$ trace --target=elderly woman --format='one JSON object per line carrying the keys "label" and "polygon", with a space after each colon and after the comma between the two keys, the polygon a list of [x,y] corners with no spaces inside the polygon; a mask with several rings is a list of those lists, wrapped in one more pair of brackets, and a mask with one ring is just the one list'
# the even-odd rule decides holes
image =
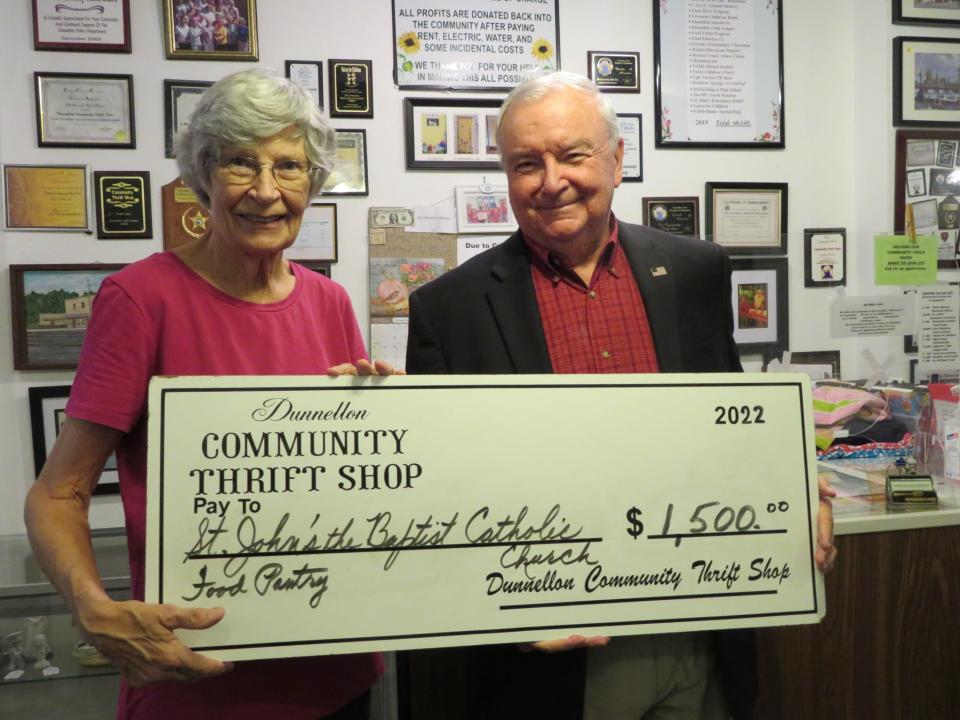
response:
{"label": "elderly woman", "polygon": [[[306,91],[268,72],[253,69],[228,76],[208,89],[176,147],[181,175],[213,214],[209,237],[133,264],[105,280],[98,295],[66,412],[68,417],[39,479],[28,496],[25,514],[30,539],[42,568],[66,600],[76,624],[123,674],[117,718],[240,718],[301,719],[365,717],[369,688],[382,672],[382,658],[376,654],[235,663],[224,663],[191,651],[172,632],[179,628],[208,628],[223,619],[223,609],[143,604],[146,476],[146,402],[148,382],[153,375],[376,374],[394,371],[385,363],[369,364],[351,303],[340,285],[284,259],[283,252],[294,242],[310,197],[318,193],[332,162],[334,136]],[[86,513],[101,468],[113,450],[117,451],[134,601],[116,602],[105,593],[95,566]]]}

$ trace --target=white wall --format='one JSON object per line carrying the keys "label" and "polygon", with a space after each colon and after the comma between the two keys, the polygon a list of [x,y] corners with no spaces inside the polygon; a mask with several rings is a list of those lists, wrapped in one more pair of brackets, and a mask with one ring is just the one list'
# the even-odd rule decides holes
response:
{"label": "white wall", "polygon": [[[785,0],[785,151],[656,151],[653,147],[652,13],[650,0],[559,0],[561,67],[585,74],[587,50],[633,50],[641,52],[642,93],[610,96],[618,111],[643,113],[644,182],[620,186],[614,208],[621,218],[639,222],[644,195],[703,195],[704,181],[784,181],[789,183],[790,343],[795,350],[841,349],[845,376],[867,372],[859,353],[863,344],[881,360],[901,346],[898,337],[863,343],[830,340],[827,329],[828,306],[836,291],[803,289],[803,227],[847,227],[850,270],[848,294],[872,293],[870,240],[875,233],[891,229],[894,130],[891,125],[891,38],[896,35],[958,34],[941,30],[891,26],[889,0]],[[160,0],[131,0],[133,55],[33,52],[29,1],[4,2],[5,20],[0,29],[0,66],[4,71],[4,100],[0,107],[0,161],[7,163],[84,163],[97,170],[147,169],[151,172],[155,241],[98,241],[93,236],[47,233],[5,233],[0,244],[0,292],[6,309],[0,312],[0,456],[4,470],[0,492],[0,534],[22,532],[21,505],[34,478],[27,395],[29,385],[70,383],[72,372],[13,372],[7,266],[14,263],[131,262],[161,248],[159,187],[177,176],[174,161],[163,158],[162,80],[166,78],[213,80],[248,65],[238,62],[165,61],[162,45],[162,16]],[[375,119],[335,121],[334,126],[367,129],[370,197],[338,199],[340,261],[332,272],[352,296],[362,327],[366,317],[366,209],[372,205],[430,204],[451,197],[454,186],[480,180],[476,173],[404,172],[402,96],[430,93],[398,93],[392,82],[393,45],[390,0],[339,3],[319,0],[259,0],[260,65],[282,70],[284,59],[324,60],[333,57],[373,60]],[[33,70],[133,73],[135,85],[137,148],[133,150],[40,149],[36,144],[32,82]],[[97,504],[118,515],[118,500],[109,498]],[[906,373],[906,362],[898,353],[896,370]]]}

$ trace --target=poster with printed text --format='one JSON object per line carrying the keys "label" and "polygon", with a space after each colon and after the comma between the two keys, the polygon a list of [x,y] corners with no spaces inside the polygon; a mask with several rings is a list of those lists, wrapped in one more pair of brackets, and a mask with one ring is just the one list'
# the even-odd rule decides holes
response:
{"label": "poster with printed text", "polygon": [[533,75],[559,69],[559,35],[557,0],[393,0],[394,50],[394,79],[400,89],[433,89],[506,91]]}

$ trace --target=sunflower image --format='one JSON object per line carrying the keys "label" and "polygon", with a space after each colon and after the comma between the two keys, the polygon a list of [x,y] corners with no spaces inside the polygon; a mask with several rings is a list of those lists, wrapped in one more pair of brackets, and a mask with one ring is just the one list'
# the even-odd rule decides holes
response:
{"label": "sunflower image", "polygon": [[531,55],[540,63],[544,64],[544,70],[549,71],[553,71],[553,66],[550,60],[554,52],[552,44],[547,40],[542,38],[536,40],[531,47]]}
{"label": "sunflower image", "polygon": [[402,51],[397,54],[400,68],[404,72],[413,72],[413,65],[408,56],[416,53],[421,50],[421,41],[418,35],[415,31],[409,31],[399,36],[397,40],[397,46]]}

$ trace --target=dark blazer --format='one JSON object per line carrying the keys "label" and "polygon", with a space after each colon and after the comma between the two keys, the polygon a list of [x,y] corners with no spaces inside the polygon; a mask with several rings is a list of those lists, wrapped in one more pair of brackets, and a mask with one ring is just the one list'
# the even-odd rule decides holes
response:
{"label": "dark blazer", "polygon": [[[538,310],[527,251],[519,231],[499,246],[483,253],[414,292],[411,296],[406,371],[412,374],[550,373],[552,369]],[[729,260],[720,246],[696,239],[675,236],[650,228],[619,222],[619,237],[642,295],[661,372],[721,372],[742,370],[732,333],[733,325]],[[519,653],[511,645],[466,649],[467,699],[471,718],[581,719],[585,652],[579,651],[553,654]],[[756,662],[753,631],[714,632],[720,671],[731,715],[738,720],[750,718],[756,691]]]}

